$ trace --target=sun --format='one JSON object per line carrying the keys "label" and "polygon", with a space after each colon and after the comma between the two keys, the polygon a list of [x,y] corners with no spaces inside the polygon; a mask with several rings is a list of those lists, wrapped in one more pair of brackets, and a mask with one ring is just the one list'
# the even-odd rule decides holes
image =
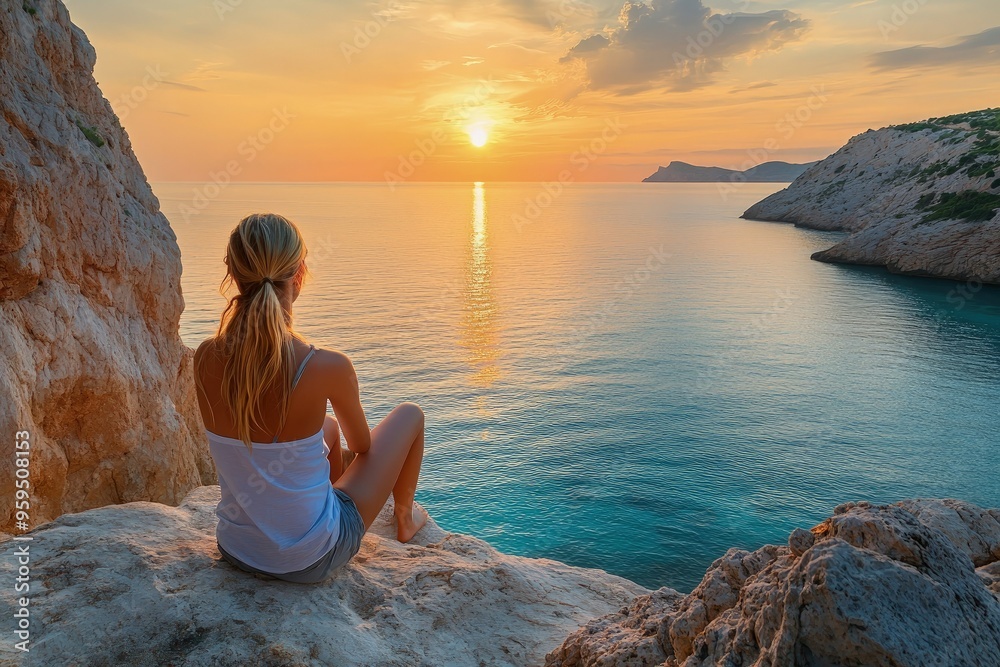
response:
{"label": "sun", "polygon": [[474,126],[467,130],[472,145],[476,147],[482,147],[489,141],[489,133],[483,126]]}

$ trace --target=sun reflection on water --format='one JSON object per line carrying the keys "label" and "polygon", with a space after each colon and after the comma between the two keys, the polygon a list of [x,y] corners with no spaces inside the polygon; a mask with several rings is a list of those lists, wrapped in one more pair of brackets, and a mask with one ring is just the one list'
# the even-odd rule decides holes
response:
{"label": "sun reflection on water", "polygon": [[475,182],[473,192],[472,226],[470,241],[470,253],[466,281],[461,343],[466,350],[466,359],[473,370],[470,379],[473,385],[481,387],[491,387],[501,375],[498,360],[502,353],[498,342],[497,311],[491,283],[492,265],[489,252],[488,217],[484,182]]}

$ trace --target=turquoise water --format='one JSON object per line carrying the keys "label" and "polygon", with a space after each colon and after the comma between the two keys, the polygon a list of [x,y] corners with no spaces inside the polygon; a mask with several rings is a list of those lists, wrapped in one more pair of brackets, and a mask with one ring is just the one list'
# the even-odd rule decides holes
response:
{"label": "turquoise water", "polygon": [[226,234],[241,216],[260,209],[280,212],[299,222],[310,246],[311,281],[297,305],[296,325],[308,339],[350,353],[358,370],[367,412],[373,425],[401,400],[417,400],[427,411],[428,445],[418,498],[444,528],[484,538],[503,551],[604,569],[647,585],[690,590],[725,549],[783,542],[794,527],[809,527],[829,515],[835,505],[850,500],[892,501],[913,496],[958,497],[993,507],[1000,505],[1000,482],[996,473],[1000,355],[1000,293],[993,287],[893,276],[882,270],[810,262],[809,253],[833,244],[836,235],[737,219],[743,209],[781,186],[748,184],[723,201],[714,185],[578,184],[551,198],[535,184],[407,184],[392,192],[383,184],[233,184],[192,215],[193,184],[154,185],[178,238],[185,261],[183,338],[192,346],[212,332],[223,304],[218,292]]}

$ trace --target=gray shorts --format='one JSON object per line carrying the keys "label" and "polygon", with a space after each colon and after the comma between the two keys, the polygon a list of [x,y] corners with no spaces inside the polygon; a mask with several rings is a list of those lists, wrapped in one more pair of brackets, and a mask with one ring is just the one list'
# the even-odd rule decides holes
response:
{"label": "gray shorts", "polygon": [[354,502],[348,494],[334,487],[334,493],[341,501],[340,526],[340,534],[337,542],[333,548],[313,564],[301,570],[285,573],[275,573],[263,571],[249,566],[225,551],[221,546],[217,544],[222,557],[236,567],[247,572],[264,575],[289,582],[308,584],[324,581],[337,569],[347,563],[359,550],[366,530],[363,520]]}

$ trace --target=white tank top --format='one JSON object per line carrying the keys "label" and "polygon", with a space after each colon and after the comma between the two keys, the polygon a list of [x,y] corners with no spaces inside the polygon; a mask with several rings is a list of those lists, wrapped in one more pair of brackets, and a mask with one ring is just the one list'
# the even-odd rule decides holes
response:
{"label": "white tank top", "polygon": [[[341,506],[332,489],[328,456],[330,449],[324,440],[323,431],[304,439],[285,442],[253,443],[252,453],[241,440],[221,436],[206,430],[212,455],[218,472],[221,498],[216,510],[219,520],[216,533],[219,544],[230,554],[251,567],[271,573],[287,573],[303,569],[313,564],[337,544]],[[300,367],[293,383],[294,387],[315,350],[311,350]]]}

